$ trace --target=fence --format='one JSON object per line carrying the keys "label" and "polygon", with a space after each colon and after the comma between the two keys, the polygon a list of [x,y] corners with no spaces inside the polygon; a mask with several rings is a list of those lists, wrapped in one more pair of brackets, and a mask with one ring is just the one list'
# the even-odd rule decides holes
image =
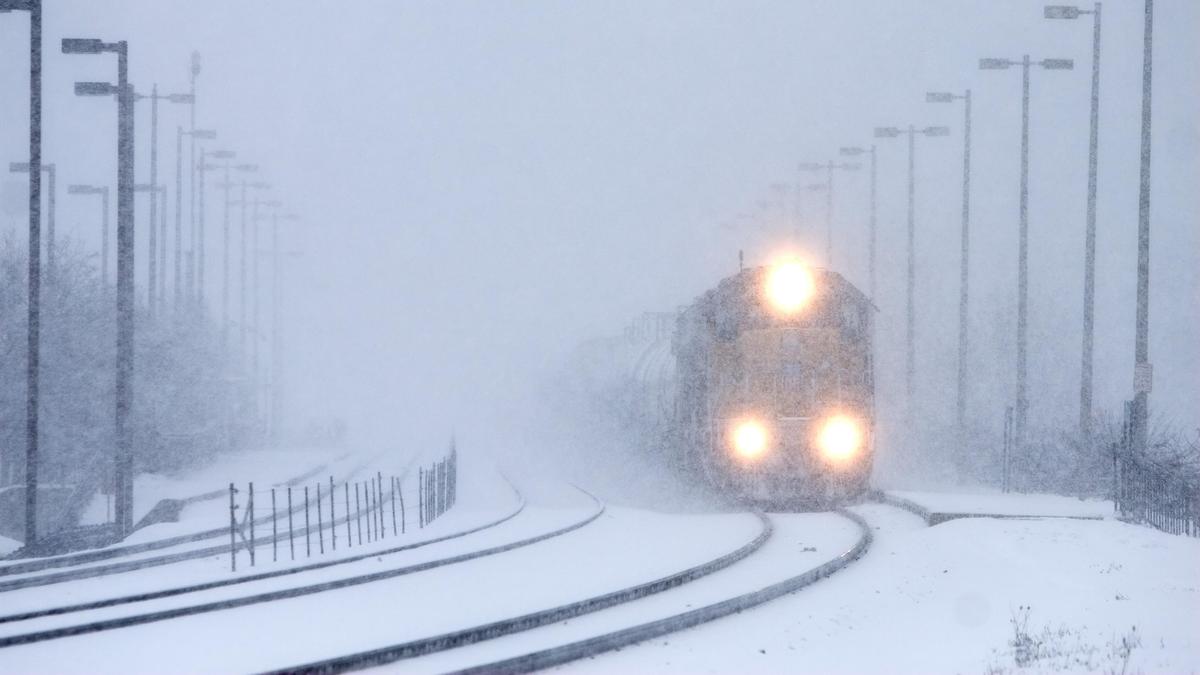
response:
{"label": "fence", "polygon": [[[282,554],[295,561],[299,547],[304,558],[336,552],[340,544],[345,550],[406,534],[408,517],[405,498],[405,478],[412,474],[385,477],[380,471],[375,476],[359,481],[335,484],[333,477],[310,485],[270,489],[270,513],[264,517],[256,518],[256,495],[253,481],[246,485],[244,506],[237,501],[241,492],[233,482],[229,486],[229,530],[231,571],[236,571],[238,552],[245,548],[251,567],[255,566],[259,546],[271,546],[271,562],[277,562]],[[416,515],[418,528],[425,528],[455,504],[457,489],[457,455],[453,447],[448,456],[428,466],[419,467],[416,479]],[[259,536],[259,527],[270,527],[270,532],[264,537]]]}
{"label": "fence", "polygon": [[1129,410],[1127,405],[1121,438],[1113,447],[1114,490],[1114,508],[1123,517],[1146,524],[1169,533],[1200,536],[1200,485],[1185,479],[1137,452],[1134,446],[1131,430]]}

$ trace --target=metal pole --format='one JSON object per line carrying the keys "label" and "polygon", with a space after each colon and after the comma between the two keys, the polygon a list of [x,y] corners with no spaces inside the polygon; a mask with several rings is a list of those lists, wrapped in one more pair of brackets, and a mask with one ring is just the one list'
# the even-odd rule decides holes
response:
{"label": "metal pole", "polygon": [[158,289],[157,294],[160,312],[165,312],[166,304],[167,234],[167,187],[162,185],[162,207],[159,212],[159,220],[158,227],[160,234],[158,256]]}
{"label": "metal pole", "polygon": [[187,288],[189,301],[194,300],[195,294],[196,217],[196,143],[195,137],[196,125],[196,105],[195,100],[196,81],[199,70],[199,56],[197,52],[193,52],[190,73],[190,90],[189,149],[189,239],[190,243],[187,262]]}
{"label": "metal pole", "polygon": [[1144,22],[1143,82],[1141,121],[1141,141],[1138,238],[1135,367],[1139,376],[1133,403],[1133,444],[1135,452],[1144,453],[1147,446],[1148,428],[1148,396],[1150,385],[1148,346],[1150,223],[1149,217],[1150,195],[1152,55],[1153,0],[1146,0]]}
{"label": "metal pole", "polygon": [[336,495],[333,477],[329,476],[329,490],[331,533],[331,540],[332,550],[336,551],[337,535],[335,507]]}
{"label": "metal pole", "polygon": [[251,221],[251,249],[250,253],[251,275],[251,307],[252,311],[251,356],[252,386],[254,406],[254,414],[256,422],[261,422],[259,367],[259,343],[260,339],[259,308],[259,266],[258,262],[259,238],[259,200],[257,196],[253,202],[253,211]]}
{"label": "metal pole", "polygon": [[39,372],[41,259],[40,241],[41,141],[41,85],[42,39],[41,0],[30,0],[30,55],[29,222],[28,288],[26,399],[25,534],[24,546],[32,548],[37,544],[37,499],[39,464]]}
{"label": "metal pole", "polygon": [[239,269],[239,337],[240,343],[239,362],[243,363],[246,344],[246,259],[247,251],[246,247],[247,223],[247,182],[243,178],[241,186],[241,200],[240,204],[241,216],[241,223],[239,239],[240,248]]}
{"label": "metal pole", "polygon": [[833,174],[835,166],[831,159],[827,165],[826,209],[825,208],[826,230],[826,264],[829,269],[833,268],[833,187]]}
{"label": "metal pole", "polygon": [[157,140],[158,118],[158,100],[157,87],[155,83],[152,87],[151,102],[150,176],[151,193],[150,197],[149,228],[148,285],[148,314],[153,317],[156,307],[157,275],[157,232],[158,214]]}
{"label": "metal pole", "polygon": [[231,182],[230,165],[228,161],[225,166],[223,224],[222,239],[222,289],[221,293],[222,305],[222,317],[221,332],[223,348],[227,346],[228,336],[229,308],[229,263],[230,241],[230,198]]}
{"label": "metal pole", "polygon": [[870,181],[870,204],[869,225],[870,235],[868,256],[869,260],[869,268],[870,298],[874,303],[876,296],[876,234],[877,230],[876,221],[876,147],[873,143],[870,148],[871,158]]}
{"label": "metal pole", "polygon": [[197,234],[196,293],[197,303],[202,304],[204,299],[205,253],[205,243],[206,233],[205,228],[206,176],[207,172],[203,167],[206,160],[206,151],[202,146],[197,166],[193,170],[198,176],[198,190],[196,194],[197,206]]}
{"label": "metal pole", "polygon": [[911,407],[914,387],[915,361],[915,309],[914,304],[915,282],[915,213],[914,209],[915,189],[914,163],[915,145],[915,127],[908,125],[908,190],[907,213],[907,299],[906,332],[907,339],[906,384],[908,403]]}
{"label": "metal pole", "polygon": [[134,297],[135,290],[134,267],[135,260],[134,237],[134,126],[133,91],[128,82],[128,43],[121,40],[118,44],[118,104],[119,108],[118,161],[117,352],[116,365],[116,415],[117,467],[119,498],[116,504],[116,519],[120,533],[127,536],[133,529],[132,483],[133,461],[133,429],[131,418],[133,401]]}
{"label": "metal pole", "polygon": [[109,240],[110,198],[109,187],[106,185],[102,187],[102,253],[101,257],[102,261],[102,275],[103,283],[107,284],[109,280],[108,272],[109,268],[109,251],[110,245]]}
{"label": "metal pole", "polygon": [[182,221],[183,189],[182,184],[183,150],[183,130],[182,126],[177,126],[176,163],[176,192],[175,225],[174,256],[174,300],[176,311],[180,306],[183,288],[182,283]]}
{"label": "metal pole", "polygon": [[969,350],[968,321],[969,285],[970,199],[971,108],[971,89],[966,89],[964,97],[964,134],[963,179],[960,268],[960,289],[959,314],[957,401],[956,400],[957,425],[960,435],[965,425],[968,356]]}
{"label": "metal pole", "polygon": [[1098,141],[1098,120],[1100,69],[1101,3],[1097,2],[1094,7],[1091,101],[1090,112],[1087,217],[1085,241],[1085,264],[1083,325],[1080,401],[1080,425],[1081,435],[1086,442],[1091,439],[1093,369],[1095,260]]}
{"label": "metal pole", "polygon": [[52,163],[43,165],[48,175],[47,220],[47,258],[49,278],[53,281],[55,277],[56,265],[56,247],[55,243],[56,235],[56,165]]}
{"label": "metal pole", "polygon": [[1026,53],[1022,59],[1022,118],[1020,183],[1019,230],[1017,349],[1016,402],[1014,434],[1014,444],[1019,449],[1023,444],[1028,406],[1026,386],[1027,362],[1028,258],[1028,176],[1030,57]]}
{"label": "metal pole", "polygon": [[273,212],[271,237],[272,241],[272,329],[271,372],[269,394],[270,398],[269,412],[271,424],[271,437],[277,447],[279,440],[280,386],[278,379],[280,370],[279,366],[280,356],[279,350],[280,346],[280,273],[279,266],[278,209]]}

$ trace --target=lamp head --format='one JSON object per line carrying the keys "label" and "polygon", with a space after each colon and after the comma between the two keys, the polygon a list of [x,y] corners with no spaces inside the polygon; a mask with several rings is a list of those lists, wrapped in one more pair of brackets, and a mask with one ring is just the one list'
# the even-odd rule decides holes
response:
{"label": "lamp head", "polygon": [[61,42],[62,53],[67,54],[98,54],[105,51],[105,44],[100,39],[74,38],[64,38]]}

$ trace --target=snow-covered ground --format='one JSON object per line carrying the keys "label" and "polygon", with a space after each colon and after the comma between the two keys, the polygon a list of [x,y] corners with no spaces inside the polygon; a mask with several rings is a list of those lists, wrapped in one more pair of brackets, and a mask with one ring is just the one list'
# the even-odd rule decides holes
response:
{"label": "snow-covered ground", "polygon": [[1013,516],[1044,516],[1082,518],[1099,518],[1112,517],[1114,512],[1112,500],[1084,499],[1048,494],[1024,494],[981,491],[972,493],[889,490],[887,494],[912,502],[933,513],[960,514],[983,514]]}
{"label": "snow-covered ground", "polygon": [[[734,616],[560,667],[564,670],[604,673],[803,672],[966,672],[1044,671],[1189,672],[1200,668],[1200,541],[1108,519],[1027,518],[1013,519],[967,518],[929,527],[918,517],[894,506],[870,503],[854,508],[872,525],[876,542],[861,560],[808,588]],[[286,667],[459,630],[584,599],[673,574],[742,547],[761,531],[752,514],[702,511],[675,514],[611,504],[600,518],[560,536],[493,555],[334,590],[97,633],[0,649],[0,672],[80,672],[243,671]],[[857,525],[834,513],[771,514],[776,531],[761,549],[730,567],[658,594],[551,625],[384,667],[395,672],[439,672],[483,664],[668,617],[765,587],[832,559],[852,546],[859,536]],[[417,565],[528,539],[586,519],[598,508],[584,492],[539,478],[515,483],[528,503],[516,517],[459,538],[317,570],[127,605],[0,625],[0,637],[229,599]],[[225,555],[140,572],[5,593],[3,614],[232,576]],[[511,513],[521,504],[508,481],[489,468],[463,461],[459,504],[429,527],[336,554],[362,553],[476,528]],[[1061,515],[1098,515],[1088,503],[1043,496],[901,494],[935,511],[994,511],[1022,515],[1054,508]],[[284,568],[311,560],[271,562],[268,546],[253,572]]]}
{"label": "snow-covered ground", "polygon": [[[864,558],[814,586],[751,611],[635,647],[571,664],[562,670],[602,673],[725,673],[729,672],[898,673],[1002,672],[1019,669],[1013,643],[1019,633],[1029,637],[1032,657],[1025,668],[1034,672],[1196,672],[1200,664],[1200,541],[1116,521],[960,519],[930,528],[917,517],[889,506],[867,505],[856,509],[876,527],[876,542]],[[1123,640],[1134,640],[1127,669],[1123,671]]]}

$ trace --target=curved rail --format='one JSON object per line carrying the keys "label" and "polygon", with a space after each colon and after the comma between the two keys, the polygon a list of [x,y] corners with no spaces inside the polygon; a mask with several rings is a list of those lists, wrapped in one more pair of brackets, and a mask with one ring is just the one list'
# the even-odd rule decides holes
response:
{"label": "curved rail", "polygon": [[[659,637],[749,609],[812,584],[845,567],[865,553],[873,541],[873,535],[867,522],[859,515],[840,508],[837,513],[850,520],[859,527],[860,537],[853,546],[835,558],[807,571],[763,588],[715,603],[650,622],[566,644],[456,671],[462,675],[509,673],[525,673],[554,666]],[[362,667],[357,665],[350,665],[340,670]],[[325,672],[337,672],[333,669]]]}
{"label": "curved rail", "polygon": [[106,599],[0,616],[0,624],[9,623],[146,601],[262,580],[282,577],[359,561],[365,559],[398,553],[462,537],[495,527],[513,518],[522,512],[527,504],[518,491],[518,506],[511,512],[493,521],[465,530],[431,539],[382,550],[376,550],[347,557],[250,575]]}
{"label": "curved rail", "polygon": [[[115,574],[223,554],[229,550],[227,542],[201,548],[188,549],[179,552],[121,562],[67,570],[29,577],[21,577],[16,579],[0,580],[0,593],[58,583]],[[225,527],[192,534],[93,552],[98,556],[94,559],[73,563],[47,564],[44,568],[66,567],[109,558],[116,558],[193,542],[197,542],[228,535],[229,529]],[[256,525],[265,525],[271,521],[269,515],[254,521]],[[329,527],[343,523],[351,517],[347,514],[339,520],[331,521]],[[355,475],[365,464],[353,468],[347,475]],[[303,509],[303,505],[298,505],[290,511],[295,514]],[[263,545],[271,542],[271,537],[262,537]],[[390,496],[385,495],[384,504],[390,502]],[[55,563],[58,559],[46,559],[46,562]],[[31,561],[26,565],[43,561]],[[285,509],[281,514],[286,515]]]}
{"label": "curved rail", "polygon": [[761,548],[772,536],[774,527],[769,518],[759,512],[754,512],[762,526],[753,540],[728,553],[714,559],[658,579],[556,607],[456,631],[372,650],[289,667],[269,672],[278,673],[333,673],[379,666],[509,635],[573,618],[639,599],[674,588],[721,570],[747,557]]}
{"label": "curved rail", "polygon": [[[605,512],[605,506],[591,494],[584,491],[594,502],[596,509],[584,518],[557,529],[513,542],[440,559],[398,568],[343,578],[331,581],[188,606],[22,634],[0,638],[0,648],[32,643],[73,636],[94,633],[188,616],[298,597],[374,582],[489,556],[524,547],[574,531],[597,520]],[[378,551],[371,556],[379,556]]]}

